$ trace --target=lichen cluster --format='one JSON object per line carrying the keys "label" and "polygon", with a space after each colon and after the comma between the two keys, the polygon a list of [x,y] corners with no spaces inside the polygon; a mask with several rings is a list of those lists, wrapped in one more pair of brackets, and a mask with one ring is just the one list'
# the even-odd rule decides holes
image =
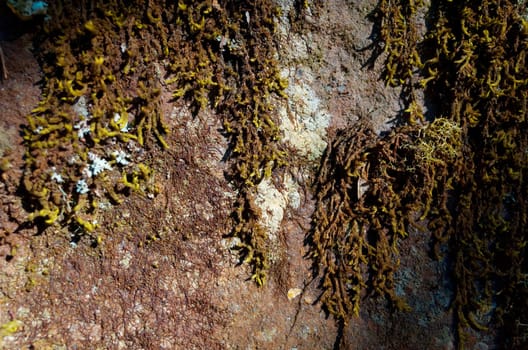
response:
{"label": "lichen cluster", "polygon": [[[401,86],[404,105],[401,115],[402,124],[387,137],[377,138],[365,127],[346,129],[335,138],[325,155],[317,182],[317,208],[309,241],[316,271],[322,278],[322,301],[328,310],[339,319],[346,321],[350,316],[358,313],[360,300],[365,293],[384,294],[400,308],[403,303],[394,292],[393,274],[398,265],[398,240],[406,235],[411,226],[427,228],[432,234],[437,257],[448,255],[455,287],[452,309],[456,318],[459,347],[464,347],[468,330],[485,331],[491,326],[499,330],[500,342],[506,346],[524,348],[527,344],[527,295],[526,226],[528,218],[526,203],[528,193],[525,178],[528,166],[527,99],[528,69],[525,58],[528,47],[527,3],[523,1],[432,1],[425,15],[428,27],[421,38],[417,36],[417,14],[423,2],[410,0],[390,1],[381,0],[375,13],[386,64],[384,78],[390,85]],[[427,122],[417,103],[418,89],[423,89],[429,109]]]}
{"label": "lichen cluster", "polygon": [[523,1],[466,1],[460,2],[438,1],[430,16],[436,20],[424,42],[424,46],[431,49],[424,53],[426,92],[436,100],[439,115],[444,115],[462,127],[465,148],[463,169],[457,174],[453,201],[452,216],[444,235],[449,241],[454,263],[453,269],[456,285],[453,307],[458,324],[459,341],[463,343],[466,329],[470,326],[483,331],[490,325],[499,326],[505,346],[526,346],[527,342],[518,323],[524,323],[528,306],[525,302],[528,291],[524,283],[528,269],[526,254],[528,212],[526,205],[528,190],[525,177],[528,169],[528,136],[527,132],[528,70],[525,59],[528,48],[527,4]]}
{"label": "lichen cluster", "polygon": [[56,2],[50,5],[49,14],[53,19],[45,23],[43,40],[39,47],[45,77],[42,100],[29,117],[24,137],[27,147],[24,186],[32,198],[30,219],[42,218],[48,225],[53,223],[72,224],[90,232],[97,227],[97,211],[113,203],[121,203],[123,194],[130,190],[155,190],[144,188],[145,181],[150,177],[150,169],[144,163],[143,147],[152,133],[161,144],[166,145],[161,134],[166,132],[159,108],[161,88],[154,65],[146,63],[162,54],[161,49],[154,46],[141,44],[142,38],[154,24],[144,21],[148,18],[139,7],[123,8],[116,3],[91,3],[92,9],[85,2],[80,8],[66,2]]}
{"label": "lichen cluster", "polygon": [[376,47],[375,56],[383,52],[385,56],[385,67],[382,74],[386,84],[395,87],[402,87],[401,95],[405,108],[402,114],[406,122],[412,124],[418,121],[423,121],[424,117],[416,91],[416,71],[423,68],[421,57],[419,53],[419,31],[415,25],[423,11],[424,5],[424,0],[412,0],[395,2],[387,0],[381,0],[373,14],[379,33],[379,42],[384,45]]}
{"label": "lichen cluster", "polygon": [[399,265],[399,241],[408,236],[409,226],[420,227],[420,222],[426,217],[436,218],[448,213],[446,193],[453,179],[453,174],[460,165],[458,160],[462,154],[461,129],[447,119],[439,118],[425,128],[417,125],[403,127],[380,140],[365,121],[341,131],[335,138],[323,157],[315,189],[317,204],[313,219],[314,228],[309,236],[310,256],[314,261],[317,275],[322,275],[322,303],[331,314],[344,321],[359,314],[360,304],[365,292],[371,295],[386,296],[397,309],[407,309],[406,302],[395,293],[394,274]]}
{"label": "lichen cluster", "polygon": [[252,267],[252,279],[259,285],[264,284],[268,267],[268,249],[267,234],[260,224],[261,214],[254,202],[256,197],[256,187],[262,180],[271,176],[273,170],[284,163],[285,155],[279,144],[280,132],[273,113],[272,98],[285,96],[283,92],[288,83],[278,75],[275,42],[273,36],[275,25],[274,19],[278,10],[270,0],[260,0],[249,2],[205,2],[208,6],[191,4],[179,6],[180,20],[187,32],[180,44],[180,59],[169,67],[174,78],[170,82],[177,82],[179,87],[175,90],[174,97],[185,96],[191,93],[198,108],[204,108],[209,100],[222,120],[224,131],[229,141],[232,166],[229,176],[238,191],[238,195],[233,213],[234,227],[230,235],[240,239],[238,246],[242,259]]}
{"label": "lichen cluster", "polygon": [[190,104],[195,114],[211,108],[221,120],[230,145],[229,155],[233,165],[231,179],[240,192],[234,212],[235,228],[232,235],[239,237],[242,256],[254,267],[254,280],[263,284],[267,257],[265,237],[258,225],[259,215],[253,204],[255,186],[281,163],[283,155],[278,146],[279,131],[274,121],[272,102],[273,96],[281,96],[286,84],[278,75],[273,35],[276,10],[271,1],[263,0],[248,2],[216,1],[181,1],[83,1],[79,2],[57,1],[50,4],[47,21],[38,48],[45,76],[42,101],[29,117],[24,136],[27,148],[24,186],[30,197],[30,218],[48,224],[71,225],[89,232],[96,228],[98,210],[110,204],[120,203],[129,191],[155,194],[157,186],[152,183],[148,163],[152,148],[171,148],[167,136],[171,131],[161,104],[183,99]]}
{"label": "lichen cluster", "polygon": [[[394,274],[399,264],[398,243],[407,236],[411,226],[432,232],[436,256],[441,256],[443,246],[451,258],[455,287],[454,309],[460,345],[469,326],[482,331],[489,325],[498,325],[511,346],[527,346],[528,266],[526,261],[527,187],[524,179],[528,165],[527,112],[528,70],[525,58],[528,47],[528,11],[525,1],[432,1],[426,16],[428,29],[418,30],[418,17],[425,13],[425,2],[412,0],[380,1],[375,13],[385,64],[384,78],[388,85],[402,87],[403,105],[401,123],[388,136],[378,137],[364,121],[337,134],[324,155],[315,186],[317,204],[308,241],[316,273],[322,277],[322,302],[328,311],[344,322],[358,313],[364,294],[385,295],[398,309],[408,306],[395,292]],[[254,268],[252,277],[258,285],[264,284],[269,263],[267,235],[259,223],[262,214],[255,204],[256,186],[284,162],[285,156],[278,142],[280,135],[273,113],[273,98],[282,96],[286,83],[278,75],[274,37],[276,9],[271,0],[241,1],[58,1],[51,3],[38,48],[44,73],[42,102],[30,114],[24,136],[27,151],[23,185],[29,197],[30,219],[46,224],[70,225],[74,231],[93,232],[97,227],[98,210],[121,202],[130,191],[156,194],[148,163],[152,148],[170,148],[170,126],[165,117],[164,103],[185,99],[196,114],[211,108],[221,120],[229,144],[230,178],[239,192],[233,211],[233,236],[239,238],[241,257]],[[430,104],[428,122],[420,108],[421,88]],[[306,9],[306,2],[295,1],[296,8]]]}

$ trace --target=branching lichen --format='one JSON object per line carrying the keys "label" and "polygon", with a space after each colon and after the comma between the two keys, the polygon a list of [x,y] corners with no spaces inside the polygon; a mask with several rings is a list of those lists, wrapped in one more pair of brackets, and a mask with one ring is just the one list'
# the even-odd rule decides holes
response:
{"label": "branching lichen", "polygon": [[164,92],[171,92],[173,100],[187,99],[196,114],[210,107],[222,120],[225,134],[229,141],[232,164],[231,179],[239,194],[233,214],[234,226],[233,235],[239,237],[242,256],[254,269],[253,278],[259,284],[264,283],[267,266],[267,245],[265,232],[258,224],[260,215],[253,202],[257,184],[283,163],[284,155],[279,146],[280,133],[274,118],[272,103],[273,96],[282,96],[287,83],[279,77],[273,37],[276,9],[271,0],[247,1],[175,1],[80,1],[56,1],[49,5],[48,14],[52,19],[44,24],[44,31],[39,47],[44,74],[44,97],[29,117],[24,139],[27,147],[24,186],[31,198],[29,206],[31,220],[41,219],[45,223],[76,224],[87,231],[96,229],[97,212],[103,200],[118,204],[129,191],[152,192],[156,190],[149,180],[151,172],[147,165],[149,153],[143,151],[158,146],[163,149],[171,147],[165,136],[171,131],[164,120],[161,106]]}
{"label": "branching lichen", "polygon": [[[327,151],[317,183],[319,193],[310,244],[317,273],[322,275],[323,303],[331,313],[344,320],[358,312],[359,302],[363,290],[384,294],[397,303],[393,288],[393,271],[398,265],[397,242],[417,220],[424,220],[435,241],[436,248],[445,243],[453,262],[452,269],[455,285],[455,297],[452,305],[456,320],[459,346],[464,347],[468,328],[485,332],[489,326],[499,327],[502,342],[508,347],[527,347],[526,337],[520,325],[526,324],[528,290],[524,282],[528,267],[526,259],[527,188],[525,177],[528,166],[527,94],[528,74],[525,58],[528,47],[528,26],[525,16],[527,10],[525,1],[432,1],[427,17],[431,25],[421,42],[416,35],[416,8],[422,2],[406,1],[380,1],[375,17],[386,52],[385,78],[390,85],[403,85],[402,96],[405,103],[404,126],[394,130],[391,136],[377,141],[363,129],[347,129],[337,136]],[[416,88],[422,86],[430,105],[431,122],[426,122],[417,108]],[[418,85],[413,82],[418,73],[423,77]]]}
{"label": "branching lichen", "polygon": [[[322,276],[322,295],[321,300],[328,311],[346,322],[350,317],[359,313],[360,301],[364,293],[385,296],[399,309],[407,309],[406,302],[394,293],[394,274],[399,264],[399,240],[406,237],[409,225],[419,226],[418,222],[426,217],[435,217],[444,219],[448,214],[446,193],[449,189],[446,184],[451,183],[461,155],[460,128],[445,119],[439,119],[427,127],[409,126],[400,128],[380,141],[373,131],[362,123],[342,131],[328,148],[322,162],[315,189],[317,196],[316,210],[313,219],[313,229],[308,241],[317,274]],[[433,210],[431,203],[437,204]]]}

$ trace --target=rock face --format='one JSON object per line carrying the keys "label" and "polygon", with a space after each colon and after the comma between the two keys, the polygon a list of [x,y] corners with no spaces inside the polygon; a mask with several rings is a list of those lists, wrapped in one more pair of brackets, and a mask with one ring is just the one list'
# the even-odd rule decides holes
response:
{"label": "rock face", "polygon": [[[406,239],[398,240],[399,268],[393,272],[392,291],[411,307],[405,311],[392,311],[384,297],[373,297],[363,290],[356,294],[361,303],[357,316],[345,322],[327,314],[321,304],[321,276],[314,277],[308,237],[318,196],[313,187],[323,155],[340,130],[368,120],[374,139],[394,129],[393,120],[401,109],[400,88],[387,86],[381,78],[384,69],[383,56],[375,60],[372,46],[375,32],[369,17],[376,6],[376,1],[260,1],[273,6],[273,15],[267,23],[253,6],[234,9],[229,1],[212,1],[194,10],[190,1],[179,1],[176,6],[190,32],[187,43],[170,43],[166,28],[158,27],[168,14],[151,12],[126,18],[104,10],[115,31],[107,42],[96,42],[99,16],[90,17],[91,1],[69,10],[83,20],[72,55],[86,53],[88,43],[115,56],[98,55],[69,66],[59,54],[49,63],[45,52],[40,52],[42,70],[28,47],[34,33],[3,44],[10,77],[0,84],[0,103],[4,112],[0,123],[1,181],[0,286],[0,348],[219,349],[453,349],[456,343],[450,306],[454,296],[447,261],[430,259],[430,233],[410,228]],[[251,25],[259,19],[275,30],[259,40],[276,49],[268,60],[277,64],[270,68],[244,51],[252,34]],[[75,66],[86,71],[58,81],[55,89],[68,92],[60,96],[49,90],[40,99],[57,104],[39,108],[36,82],[57,70]],[[224,19],[230,28],[206,40],[199,30]],[[493,344],[491,337],[469,333],[468,345],[480,348]],[[143,44],[148,26],[156,28],[160,47]],[[185,51],[190,59],[169,65],[175,46]],[[214,49],[228,57],[221,69],[215,69]],[[370,188],[367,179],[357,183],[358,198]],[[74,136],[64,140],[58,125],[67,124]],[[201,53],[192,52],[192,40],[206,42]],[[60,120],[55,124],[46,113],[59,111]],[[25,152],[28,142],[49,142]],[[235,119],[239,110],[255,118]],[[88,76],[102,78],[93,84],[82,79]],[[244,76],[229,73],[244,66]],[[51,135],[63,141],[50,147]],[[265,277],[266,283],[258,288],[251,278],[258,282]],[[257,102],[259,114],[245,97]],[[17,128],[20,124],[25,132],[24,141]],[[237,35],[238,25],[248,36]],[[81,149],[87,152],[85,156],[73,154]],[[102,102],[104,93],[114,98]],[[83,191],[74,190],[84,180]],[[208,57],[207,66],[198,56]],[[244,93],[234,97],[237,87]],[[61,111],[63,101],[70,105]]]}

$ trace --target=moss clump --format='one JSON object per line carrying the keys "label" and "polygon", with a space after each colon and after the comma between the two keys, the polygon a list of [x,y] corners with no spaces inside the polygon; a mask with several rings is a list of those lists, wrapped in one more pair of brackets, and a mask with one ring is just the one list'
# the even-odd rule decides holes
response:
{"label": "moss clump", "polygon": [[147,138],[153,137],[163,146],[167,147],[162,135],[168,131],[162,120],[160,108],[161,81],[150,60],[162,57],[163,53],[155,44],[141,45],[143,39],[153,34],[155,26],[147,21],[145,5],[126,7],[116,2],[89,2],[76,4],[58,1],[50,5],[49,15],[54,19],[45,23],[39,47],[45,77],[42,100],[29,117],[24,139],[27,147],[24,186],[33,200],[30,204],[31,219],[43,218],[45,224],[59,223],[79,227],[91,233],[97,226],[97,212],[102,208],[122,201],[122,195],[131,190],[155,192],[154,188],[146,183],[149,172],[141,147],[148,146]]}
{"label": "moss clump", "polygon": [[317,202],[313,222],[314,229],[309,237],[310,255],[314,261],[317,274],[322,275],[323,292],[321,300],[328,311],[339,319],[346,321],[350,317],[359,313],[360,303],[364,293],[385,296],[399,309],[407,309],[406,303],[394,293],[394,274],[399,264],[398,240],[406,237],[409,225],[419,226],[418,222],[427,217],[444,218],[449,214],[446,195],[462,154],[461,131],[457,125],[445,119],[439,119],[427,127],[413,126],[402,127],[380,141],[372,130],[363,123],[346,129],[338,134],[325,153],[316,184]]}
{"label": "moss clump", "polygon": [[275,43],[273,37],[275,26],[274,19],[278,11],[272,1],[260,0],[251,2],[236,2],[226,1],[197,3],[180,1],[174,18],[168,26],[170,33],[181,31],[181,37],[167,40],[169,46],[178,46],[175,50],[170,49],[171,63],[168,67],[171,77],[168,82],[174,85],[173,98],[186,97],[192,100],[197,110],[211,106],[222,119],[225,134],[229,140],[232,166],[229,176],[238,191],[238,195],[232,216],[234,227],[230,235],[239,238],[241,243],[237,247],[241,254],[241,259],[253,267],[252,279],[259,285],[265,283],[268,267],[268,245],[266,232],[259,224],[261,214],[254,202],[256,194],[256,187],[262,180],[271,176],[273,170],[284,163],[285,156],[279,145],[280,134],[273,111],[272,103],[273,97],[284,97],[283,91],[287,83],[278,76]]}
{"label": "moss clump", "polygon": [[[528,70],[525,60],[528,44],[527,7],[525,1],[433,1],[427,15],[431,25],[423,40],[416,37],[416,17],[418,2],[404,0],[391,2],[381,0],[375,13],[383,45],[387,51],[385,76],[390,85],[403,85],[402,95],[406,107],[402,114],[404,126],[395,130],[391,136],[378,141],[365,130],[346,130],[337,136],[325,156],[317,183],[319,193],[311,241],[316,270],[323,275],[323,302],[331,313],[343,320],[358,312],[359,302],[363,290],[384,294],[398,305],[402,304],[393,291],[393,271],[398,265],[397,241],[416,220],[424,220],[435,239],[435,248],[446,242],[455,284],[455,296],[452,306],[456,318],[459,347],[464,346],[469,328],[484,332],[491,326],[499,327],[503,346],[523,348],[527,345],[523,327],[526,323],[527,303],[526,275],[528,267],[526,256],[528,239],[525,228],[528,218],[526,203],[528,192],[525,177],[528,166],[527,94]],[[426,97],[432,105],[430,123],[425,122],[416,105],[416,90],[424,87]],[[368,186],[366,190],[358,190],[363,183]]]}
{"label": "moss clump", "polygon": [[163,117],[162,103],[182,99],[189,100],[195,113],[211,107],[221,119],[231,146],[230,151],[233,167],[231,177],[240,194],[234,212],[235,228],[232,235],[240,237],[242,255],[254,268],[254,278],[259,284],[263,283],[267,262],[265,235],[258,225],[259,213],[255,211],[252,203],[256,185],[282,163],[283,155],[278,145],[279,130],[275,123],[271,103],[273,96],[281,96],[286,83],[280,79],[276,65],[273,35],[276,10],[271,1],[262,0],[250,2],[213,1],[83,1],[79,2],[57,1],[49,5],[48,13],[52,20],[45,23],[38,47],[45,76],[42,101],[29,117],[25,137],[27,150],[24,186],[30,196],[31,219],[42,219],[45,224],[72,224],[87,231],[95,230],[98,210],[108,204],[120,203],[129,191],[155,193],[156,189],[150,182],[149,151],[154,147],[167,148],[172,147],[165,137],[170,131]]}
{"label": "moss clump", "polygon": [[372,14],[379,34],[379,40],[373,54],[376,56],[382,53],[385,55],[385,68],[382,75],[387,85],[403,87],[401,97],[405,107],[402,114],[404,121],[413,124],[424,119],[416,91],[418,87],[416,71],[423,68],[422,58],[419,52],[419,34],[416,24],[425,6],[424,1],[420,0],[408,0],[396,1],[380,0],[376,9]]}
{"label": "moss clump", "polygon": [[[526,113],[528,74],[525,58],[528,48],[528,25],[523,15],[527,10],[525,2],[511,1],[467,1],[454,3],[440,0],[431,15],[439,19],[427,36],[424,46],[437,48],[424,53],[427,72],[438,72],[425,75],[427,92],[436,99],[440,112],[462,126],[466,150],[464,167],[457,176],[455,203],[450,229],[445,232],[454,260],[453,270],[456,281],[456,295],[453,305],[457,319],[459,339],[463,346],[468,326],[483,331],[489,326],[498,326],[505,347],[518,346],[525,347],[527,342],[520,337],[519,322],[523,323],[527,308],[524,302],[528,292],[523,286],[523,276],[527,273],[526,250],[527,237],[525,228],[528,218],[526,199],[528,192],[525,176],[528,166],[528,141]],[[491,314],[488,320],[480,315]],[[433,91],[444,91],[440,96]]]}

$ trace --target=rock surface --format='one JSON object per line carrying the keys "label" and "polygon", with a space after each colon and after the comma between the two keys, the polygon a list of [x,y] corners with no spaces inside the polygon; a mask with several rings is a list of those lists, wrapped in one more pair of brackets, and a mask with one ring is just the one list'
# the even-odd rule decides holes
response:
{"label": "rock surface", "polygon": [[[444,262],[432,261],[428,255],[429,237],[422,232],[413,232],[401,245],[402,258],[397,290],[410,304],[412,311],[391,313],[383,300],[366,298],[360,316],[340,330],[333,319],[324,314],[318,303],[319,291],[306,259],[304,242],[314,205],[310,185],[327,142],[339,129],[356,121],[359,116],[369,116],[378,132],[390,129],[390,120],[400,108],[397,89],[386,87],[380,79],[382,60],[369,65],[372,24],[367,18],[376,1],[355,2],[340,0],[326,3],[316,14],[307,11],[304,30],[300,33],[293,31],[288,16],[294,1],[279,1],[283,16],[280,20],[278,34],[282,43],[279,52],[282,76],[288,79],[287,101],[277,101],[276,110],[280,115],[283,138],[300,160],[295,166],[278,171],[271,180],[260,183],[256,200],[274,248],[269,283],[261,289],[246,279],[251,275],[245,265],[238,266],[237,254],[229,249],[235,243],[224,236],[229,232],[229,217],[235,192],[224,176],[226,164],[222,162],[228,143],[220,133],[221,124],[203,115],[194,119],[184,105],[176,105],[167,117],[174,131],[166,140],[173,145],[172,150],[154,155],[155,182],[162,184],[160,194],[152,199],[131,195],[122,205],[108,208],[100,225],[101,244],[93,249],[87,239],[74,242],[65,230],[55,227],[39,232],[25,226],[23,205],[17,191],[24,151],[19,133],[26,116],[39,101],[39,67],[30,50],[31,37],[27,35],[10,42],[2,42],[10,78],[0,83],[1,120],[0,145],[10,167],[2,173],[0,226],[6,238],[0,244],[0,348],[11,349],[333,349],[452,349],[454,340],[449,304],[452,297]],[[475,348],[486,346],[486,340],[475,339]]]}

